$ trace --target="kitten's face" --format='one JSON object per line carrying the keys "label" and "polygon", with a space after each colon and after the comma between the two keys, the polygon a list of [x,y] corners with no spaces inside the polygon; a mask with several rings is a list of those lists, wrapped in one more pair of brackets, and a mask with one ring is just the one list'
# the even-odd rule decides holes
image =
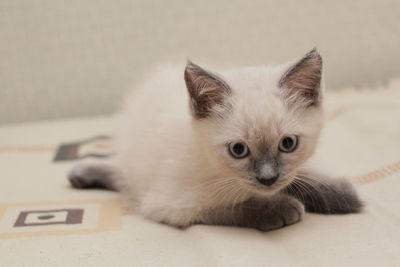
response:
{"label": "kitten's face", "polygon": [[189,73],[185,72],[185,76],[191,98],[192,110],[195,118],[194,122],[198,128],[202,145],[208,157],[216,168],[221,171],[221,177],[233,177],[238,185],[263,194],[271,194],[288,185],[294,179],[296,168],[309,158],[314,151],[321,128],[322,121],[321,98],[321,90],[320,85],[322,61],[318,53],[313,50],[297,63],[288,68],[246,68],[225,74],[223,79],[205,71],[192,64],[191,69],[197,71],[194,76],[188,77]]}
{"label": "kitten's face", "polygon": [[211,153],[216,155],[214,159],[222,169],[243,180],[240,184],[265,193],[273,193],[288,185],[293,179],[296,173],[296,169],[311,156],[317,143],[321,127],[321,112],[320,107],[312,107],[308,110],[293,112],[289,111],[284,106],[276,105],[274,111],[270,105],[264,103],[264,107],[258,107],[248,108],[233,106],[233,112],[223,120],[208,125],[208,133],[205,138],[209,145],[206,149]]}

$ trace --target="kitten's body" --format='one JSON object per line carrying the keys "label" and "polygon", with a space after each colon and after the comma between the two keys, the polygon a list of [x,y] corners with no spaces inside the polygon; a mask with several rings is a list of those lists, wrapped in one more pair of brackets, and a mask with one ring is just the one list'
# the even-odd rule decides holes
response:
{"label": "kitten's body", "polygon": [[[127,97],[120,118],[120,126],[115,139],[116,152],[113,180],[113,185],[137,201],[139,213],[149,219],[181,227],[197,223],[233,225],[253,227],[263,230],[269,230],[297,222],[303,214],[304,206],[294,197],[301,198],[307,195],[307,189],[303,192],[296,187],[285,189],[293,180],[301,167],[314,151],[322,125],[320,73],[315,87],[318,91],[315,95],[292,93],[283,90],[281,83],[301,83],[287,74],[292,65],[284,65],[276,67],[244,68],[232,71],[219,73],[217,77],[190,63],[185,72],[186,83],[191,99],[191,106],[185,88],[185,81],[182,77],[182,68],[164,67]],[[332,194],[338,187],[346,205],[350,198],[353,205],[342,212],[357,212],[361,206],[351,187],[341,180],[339,187],[331,181]],[[251,152],[247,159],[234,159],[228,152],[227,144],[239,140],[245,142]],[[282,153],[275,151],[286,134],[299,135],[299,144],[296,153]],[[87,179],[96,167],[89,168],[80,166],[71,172],[70,179],[83,181],[80,187],[92,185]],[[272,166],[279,168],[278,179],[268,186],[257,182],[258,177],[272,172]],[[328,210],[333,206],[326,202],[322,212]],[[319,194],[312,193],[310,197],[313,201]],[[313,67],[308,62],[303,68]]]}

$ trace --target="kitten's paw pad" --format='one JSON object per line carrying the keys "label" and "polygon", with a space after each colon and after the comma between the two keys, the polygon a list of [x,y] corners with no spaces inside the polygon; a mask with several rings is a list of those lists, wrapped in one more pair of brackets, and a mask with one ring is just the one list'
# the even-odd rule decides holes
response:
{"label": "kitten's paw pad", "polygon": [[297,223],[301,220],[305,212],[304,205],[300,202],[293,198],[289,198],[277,204],[277,206],[271,211],[270,211],[266,221],[259,229],[263,231],[267,231],[281,228],[290,225]]}
{"label": "kitten's paw pad", "polygon": [[91,170],[90,166],[83,164],[78,164],[71,169],[67,176],[72,186],[76,188],[84,188],[93,187],[95,182],[91,174]]}

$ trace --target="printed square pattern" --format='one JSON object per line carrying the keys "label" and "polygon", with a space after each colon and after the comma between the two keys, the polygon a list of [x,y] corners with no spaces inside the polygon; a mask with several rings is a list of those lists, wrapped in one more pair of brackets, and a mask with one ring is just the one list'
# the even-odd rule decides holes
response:
{"label": "printed square pattern", "polygon": [[122,213],[121,201],[118,199],[108,199],[106,200],[95,200],[77,201],[55,202],[31,203],[16,203],[0,204],[0,239],[6,238],[51,235],[82,234],[116,230],[121,229]]}
{"label": "printed square pattern", "polygon": [[93,138],[92,138],[78,142],[62,144],[59,147],[54,158],[53,162],[62,161],[66,161],[80,159],[89,157],[104,158],[109,156],[114,152],[112,151],[111,138],[108,136],[98,136]]}
{"label": "printed square pattern", "polygon": [[30,211],[24,211],[20,213],[13,227],[31,226],[35,226],[35,225],[39,226],[55,224],[78,224],[82,223],[83,215],[83,209],[63,209],[59,210],[52,210]]}

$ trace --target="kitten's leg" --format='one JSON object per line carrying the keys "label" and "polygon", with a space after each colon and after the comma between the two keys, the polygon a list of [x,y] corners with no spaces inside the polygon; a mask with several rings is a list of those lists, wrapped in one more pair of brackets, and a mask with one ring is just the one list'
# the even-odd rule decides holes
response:
{"label": "kitten's leg", "polygon": [[76,188],[100,188],[114,191],[118,191],[115,181],[117,172],[114,167],[110,164],[96,163],[89,163],[83,164],[83,163],[77,165],[72,168],[68,174],[68,178],[72,186]]}
{"label": "kitten's leg", "polygon": [[304,208],[303,204],[293,197],[282,194],[267,200],[248,200],[235,206],[225,207],[202,208],[195,205],[190,206],[186,205],[177,205],[173,203],[164,202],[164,204],[156,205],[148,203],[141,203],[140,212],[145,218],[177,227],[184,228],[194,224],[220,225],[231,226],[236,226],[254,228],[262,231],[266,231],[281,228],[296,223],[301,220],[304,213]]}
{"label": "kitten's leg", "polygon": [[304,208],[303,204],[293,197],[286,195],[278,195],[266,201],[251,199],[232,208],[219,208],[211,209],[202,214],[200,222],[206,224],[236,226],[254,228],[263,231],[267,231],[277,229],[300,222],[304,214]]}
{"label": "kitten's leg", "polygon": [[362,210],[363,204],[353,186],[350,182],[343,178],[332,178],[312,170],[302,170],[297,175],[295,180],[284,190],[289,194],[299,199],[305,205],[306,211],[310,212],[326,214],[338,214],[357,213]]}

